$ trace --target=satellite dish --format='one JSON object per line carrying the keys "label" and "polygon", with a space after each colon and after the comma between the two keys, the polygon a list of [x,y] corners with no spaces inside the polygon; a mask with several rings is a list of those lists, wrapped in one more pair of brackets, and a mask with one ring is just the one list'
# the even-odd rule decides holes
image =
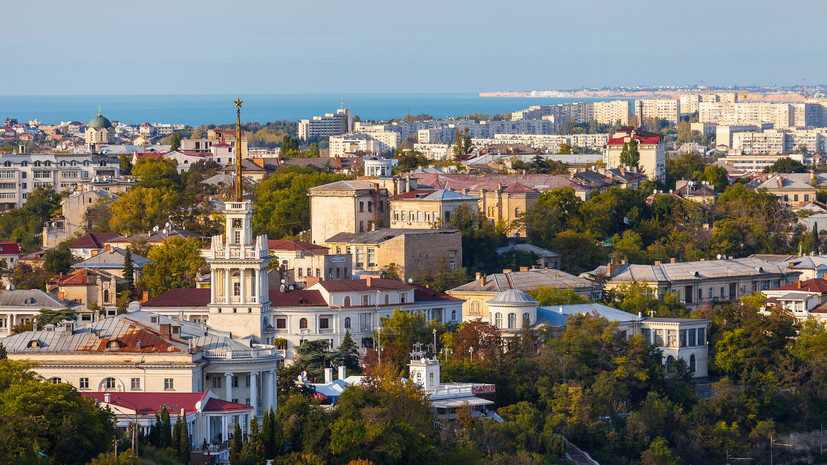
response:
{"label": "satellite dish", "polygon": [[721,254],[719,254],[717,255],[717,259],[721,260],[720,259],[722,258]]}
{"label": "satellite dish", "polygon": [[295,289],[294,285],[290,285],[289,287],[289,291],[290,289],[291,291]]}
{"label": "satellite dish", "polygon": [[285,287],[283,283],[280,287],[280,292],[283,293],[285,292]]}
{"label": "satellite dish", "polygon": [[282,284],[285,284],[286,280],[282,278],[281,281]]}
{"label": "satellite dish", "polygon": [[409,278],[408,281],[409,284],[413,282],[413,279],[411,278]]}

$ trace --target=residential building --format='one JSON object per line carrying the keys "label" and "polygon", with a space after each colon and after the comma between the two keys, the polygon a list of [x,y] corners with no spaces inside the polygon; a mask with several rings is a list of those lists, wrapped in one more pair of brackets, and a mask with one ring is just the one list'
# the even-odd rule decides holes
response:
{"label": "residential building", "polygon": [[716,124],[716,137],[715,144],[719,147],[732,147],[735,134],[739,133],[760,131],[766,128],[769,129],[769,125],[753,125],[739,124],[741,125],[731,124],[709,123],[710,124]]}
{"label": "residential building", "polygon": [[478,198],[473,196],[442,189],[436,190],[425,189],[411,191],[390,197],[390,228],[421,229],[430,228],[437,224],[442,224],[447,226],[450,222],[452,213],[465,206],[471,214],[476,214],[478,207]]}
{"label": "residential building", "polygon": [[116,195],[100,190],[90,190],[76,193],[61,201],[61,216],[54,218],[47,222],[43,229],[43,247],[51,248],[68,239],[88,229],[89,225],[85,218],[86,212],[93,207],[101,199],[118,199]]}
{"label": "residential building", "polygon": [[329,147],[329,156],[334,157],[341,157],[356,153],[364,153],[381,154],[390,153],[400,145],[399,133],[388,131],[352,133],[338,135],[334,135],[330,136]]}
{"label": "residential building", "polygon": [[[806,281],[823,278],[827,272],[827,255],[818,254],[820,255],[805,255],[788,257],[784,260],[784,264],[793,270],[800,272],[800,279]],[[821,216],[822,222],[818,224],[819,233],[827,230],[827,215],[812,215],[815,216]],[[808,225],[808,230],[811,231],[813,227]]]}
{"label": "residential building", "polygon": [[767,307],[776,306],[789,311],[797,320],[802,321],[812,318],[827,322],[827,285],[827,281],[823,278],[815,278],[804,281],[799,281],[795,283],[762,291],[767,298],[763,301],[764,305],[763,311],[768,311]]}
{"label": "residential building", "polygon": [[477,319],[494,324],[490,319],[490,311],[488,302],[502,292],[511,289],[527,292],[543,287],[552,287],[558,289],[570,289],[585,298],[593,301],[601,298],[603,286],[582,278],[557,270],[546,270],[522,268],[518,271],[505,270],[501,273],[484,276],[478,273],[475,280],[447,291],[450,295],[464,300],[463,309],[463,322]]}
{"label": "residential building", "polygon": [[[414,286],[395,280],[368,277],[358,280],[321,280],[303,289],[269,291],[270,311],[267,322],[269,342],[282,338],[286,363],[294,360],[297,347],[307,340],[326,340],[331,347],[339,347],[347,331],[361,349],[374,347],[374,337],[382,318],[392,315],[394,310],[423,314],[427,319],[445,323],[459,323],[462,319],[462,300],[427,289]],[[216,314],[208,311],[207,307],[210,300],[210,289],[173,289],[144,303],[142,308],[166,315],[182,315],[186,319],[207,324],[212,328],[222,328],[215,318]]]}
{"label": "residential building", "polygon": [[340,108],[334,113],[328,113],[323,116],[317,116],[310,119],[301,120],[298,125],[298,138],[301,140],[307,140],[312,138],[333,136],[350,133],[353,129],[353,123],[350,108]]}
{"label": "residential building", "polygon": [[[180,150],[187,152],[204,152],[211,151],[213,146],[223,147],[225,153],[234,155],[237,151],[235,147],[237,138],[235,130],[209,129],[206,137],[191,139],[182,138]],[[241,145],[242,153],[247,153],[248,145],[247,135],[246,131],[241,131]],[[225,163],[232,163],[228,161]]]}
{"label": "residential building", "polygon": [[339,233],[359,233],[373,230],[378,224],[385,225],[389,224],[390,218],[389,214],[388,189],[380,187],[379,183],[372,180],[346,180],[315,187],[309,189],[311,225],[311,243],[323,245],[327,239]]}
{"label": "residential building", "polygon": [[659,99],[655,100],[647,99],[635,101],[635,114],[638,118],[638,126],[642,125],[645,120],[650,118],[655,119],[664,119],[675,125],[680,121],[680,100],[676,99]]}
{"label": "residential building", "polygon": [[614,264],[599,267],[591,272],[580,274],[587,279],[604,281],[607,290],[634,283],[642,283],[651,288],[658,296],[671,292],[691,309],[729,300],[734,300],[757,291],[789,284],[797,280],[800,272],[787,267],[782,263],[770,262],[755,258],[750,257],[734,259],[728,258],[687,262],[654,263],[654,265]]}
{"label": "residential building", "polygon": [[310,256],[323,256],[328,254],[328,248],[324,246],[310,243],[298,240],[282,240],[268,239],[268,248],[271,259],[276,261],[279,265],[285,269],[291,269],[295,268],[297,260]]}
{"label": "residential building", "polygon": [[690,126],[691,131],[696,131],[705,136],[709,137],[710,139],[716,135],[717,125],[716,123],[712,123],[692,122]]}
{"label": "residential building", "polygon": [[55,295],[38,290],[4,290],[0,295],[0,340],[5,346],[5,340],[1,337],[10,335],[13,327],[20,324],[32,323],[41,309],[58,310],[69,308],[80,310],[79,306],[59,298]]}
{"label": "residential building", "polygon": [[536,263],[539,268],[544,269],[554,269],[559,270],[561,262],[561,254],[529,244],[515,244],[510,246],[500,247],[496,249],[497,255],[503,255],[511,252],[526,253],[535,255],[537,259]]}
{"label": "residential building", "polygon": [[716,192],[712,186],[705,181],[701,182],[693,181],[680,180],[676,182],[676,186],[674,193],[685,199],[708,205],[713,205],[719,193]]}
{"label": "residential building", "polygon": [[617,333],[626,339],[639,335],[649,344],[655,344],[661,351],[663,364],[669,367],[678,359],[683,359],[692,371],[694,378],[706,378],[708,374],[709,347],[708,342],[708,327],[711,320],[686,318],[663,318],[635,315],[597,303],[536,307],[538,325],[546,325],[558,328],[561,332],[567,325],[569,318],[576,315],[595,315],[616,324]]}
{"label": "residential building", "polygon": [[398,160],[394,159],[378,157],[364,157],[364,177],[389,178],[393,178],[393,167],[398,165]]}
{"label": "residential building", "polygon": [[805,157],[801,154],[794,154],[784,155],[778,154],[768,155],[752,154],[750,155],[730,155],[718,159],[719,163],[724,164],[735,170],[751,172],[762,172],[768,166],[772,165],[781,158],[787,157],[805,164]]}
{"label": "residential building", "polygon": [[104,270],[92,270],[84,268],[65,275],[61,274],[48,281],[46,285],[47,292],[57,295],[58,299],[66,301],[73,305],[80,304],[84,310],[94,304],[101,308],[117,305],[118,292],[117,287],[118,283],[123,283],[124,279]]}
{"label": "residential building", "polygon": [[764,189],[768,192],[778,197],[780,203],[794,208],[798,208],[812,201],[817,199],[818,186],[826,185],[827,181],[827,176],[816,175],[815,183],[813,173],[794,173],[780,174],[774,175],[756,187],[757,190]]}
{"label": "residential building", "polygon": [[[72,268],[79,270],[84,269],[103,270],[119,278],[124,278],[123,272],[126,250],[106,244],[100,253],[95,253],[89,258],[77,263],[73,264]],[[134,274],[134,282],[140,281],[143,275],[142,270],[145,265],[152,262],[148,258],[132,253],[130,253],[133,264]]]}
{"label": "residential building", "polygon": [[604,163],[607,168],[618,168],[624,165],[620,160],[623,146],[633,139],[637,142],[637,148],[639,155],[639,168],[650,180],[664,182],[666,177],[665,166],[665,146],[662,135],[642,131],[627,127],[616,132],[611,136],[604,152]]}
{"label": "residential building", "polygon": [[79,185],[97,178],[111,178],[120,176],[119,159],[95,154],[0,154],[0,210],[22,207],[29,193],[40,187],[53,190],[57,192],[73,191]]}
{"label": "residential building", "polygon": [[0,242],[0,270],[12,270],[20,263],[21,255],[20,244],[13,242]]}
{"label": "residential building", "polygon": [[539,119],[546,117],[551,117],[553,121],[560,122],[571,119],[579,123],[587,123],[593,120],[601,124],[614,124],[619,121],[622,126],[628,124],[631,113],[631,102],[624,100],[589,102],[581,102],[542,106],[533,106],[521,111],[512,112],[512,120]]}
{"label": "residential building", "polygon": [[450,270],[459,269],[462,265],[462,240],[460,231],[449,229],[413,229],[384,228],[364,233],[339,233],[326,240],[326,245],[337,254],[350,254],[353,258],[352,267],[353,273],[387,271],[391,263],[395,265],[398,275],[405,280],[429,270],[435,270],[443,260]]}
{"label": "residential building", "polygon": [[79,239],[69,246],[69,249],[75,258],[82,260],[88,259],[98,254],[103,251],[107,241],[120,237],[120,234],[116,233],[87,233],[79,238]]}

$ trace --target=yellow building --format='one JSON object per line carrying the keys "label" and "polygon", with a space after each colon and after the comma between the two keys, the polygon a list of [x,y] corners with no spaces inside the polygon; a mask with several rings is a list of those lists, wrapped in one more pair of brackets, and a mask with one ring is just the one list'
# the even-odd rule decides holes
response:
{"label": "yellow building", "polygon": [[428,229],[442,220],[443,224],[451,221],[451,214],[464,205],[468,205],[471,212],[476,213],[478,209],[478,198],[473,196],[442,189],[438,190],[428,189],[424,190],[415,190],[396,195],[390,198],[390,228],[417,229]]}
{"label": "yellow building", "polygon": [[633,139],[637,142],[637,148],[639,155],[639,168],[651,181],[665,181],[666,176],[665,165],[665,145],[661,135],[630,128],[624,128],[611,135],[604,154],[604,162],[608,168],[618,168],[624,165],[620,160],[623,147]]}
{"label": "yellow building", "polygon": [[353,234],[367,232],[378,226],[389,225],[389,191],[374,180],[346,180],[315,187],[309,189],[311,225],[311,242],[315,244],[323,244],[331,237],[339,233],[349,233]]}

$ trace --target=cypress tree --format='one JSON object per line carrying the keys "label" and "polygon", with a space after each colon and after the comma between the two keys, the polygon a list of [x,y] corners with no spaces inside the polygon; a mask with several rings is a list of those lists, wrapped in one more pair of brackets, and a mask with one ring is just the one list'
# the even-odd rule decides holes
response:
{"label": "cypress tree", "polygon": [[2,343],[0,343],[0,360],[4,360],[7,359],[7,353],[6,349]]}
{"label": "cypress tree", "polygon": [[271,424],[272,430],[272,435],[273,452],[274,456],[280,456],[284,451],[284,436],[283,425],[279,421],[274,410],[270,409]]}
{"label": "cypress tree", "polygon": [[262,440],[264,448],[264,455],[265,459],[270,459],[274,457],[274,450],[273,437],[272,422],[271,417],[269,411],[265,411],[263,415],[262,426]]}
{"label": "cypress tree", "polygon": [[820,248],[818,229],[816,228],[818,227],[817,223],[814,223],[812,232],[813,238],[813,250],[814,252],[818,252]]}
{"label": "cypress tree", "polygon": [[260,464],[264,462],[264,457],[263,444],[258,421],[255,415],[250,419],[248,439],[244,444],[242,454],[246,463]]}
{"label": "cypress tree", "polygon": [[181,421],[179,416],[174,425],[172,432],[172,437],[170,445],[178,456],[180,443],[181,433]]}
{"label": "cypress tree", "polygon": [[181,422],[180,437],[180,443],[178,447],[178,456],[182,463],[186,465],[190,463],[190,440],[188,431],[188,427],[186,419],[186,415],[184,414]]}
{"label": "cypress tree", "polygon": [[241,456],[243,448],[242,436],[242,432],[239,423],[236,423],[234,427],[232,440],[230,446],[230,463],[233,465],[237,465],[241,464],[242,457]]}
{"label": "cypress tree", "polygon": [[124,256],[123,277],[125,281],[125,285],[124,294],[130,301],[133,297],[134,289],[134,264],[131,255],[131,251],[129,247],[127,247]]}
{"label": "cypress tree", "polygon": [[172,439],[172,427],[170,418],[168,410],[164,407],[161,413],[161,438],[160,445],[162,448],[171,447]]}

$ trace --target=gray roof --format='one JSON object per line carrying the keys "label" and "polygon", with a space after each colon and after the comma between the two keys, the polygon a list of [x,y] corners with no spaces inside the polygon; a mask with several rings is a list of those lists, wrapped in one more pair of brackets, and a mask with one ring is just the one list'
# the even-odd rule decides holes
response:
{"label": "gray roof", "polygon": [[58,309],[71,308],[72,304],[64,300],[58,298],[56,295],[39,290],[7,290],[0,293],[0,307],[6,308],[9,307],[19,307],[30,308],[36,311],[43,308],[56,310]]}
{"label": "gray roof", "polygon": [[815,270],[820,266],[827,266],[827,255],[814,255],[812,256],[808,255],[799,257],[796,256],[785,260],[784,265],[796,270],[805,269]]}
{"label": "gray roof", "polygon": [[[783,263],[771,262],[752,257],[745,258],[698,261],[689,262],[667,263],[656,265],[620,265],[618,270],[609,278],[613,282],[646,282],[650,283],[684,281],[695,281],[703,279],[710,279],[732,277],[753,277],[771,274],[780,275],[796,275],[800,273],[791,269]],[[606,272],[606,267],[602,266],[590,273]]]}
{"label": "gray roof", "polygon": [[487,302],[489,304],[502,305],[513,304],[522,305],[529,304],[537,306],[539,302],[530,297],[528,294],[523,291],[515,289],[509,289],[498,294],[492,299]]}
{"label": "gray roof", "polygon": [[603,288],[590,281],[558,270],[530,270],[524,271],[491,274],[486,277],[484,286],[481,280],[476,280],[450,290],[449,292],[485,292],[498,293],[508,289],[517,289],[525,291],[532,290],[542,286],[550,286],[562,289],[566,288],[581,289]]}
{"label": "gray roof", "polygon": [[497,254],[504,254],[514,250],[529,253],[533,253],[541,257],[561,257],[561,254],[533,245],[529,244],[515,244],[510,246],[500,247],[496,250]]}
{"label": "gray roof", "polygon": [[[124,263],[125,250],[117,247],[110,247],[110,250],[105,250],[94,256],[81,262],[72,265],[73,268],[122,268]],[[133,253],[132,252],[131,256],[135,268],[141,268],[145,265],[152,262],[151,260]]]}
{"label": "gray roof", "polygon": [[397,237],[405,235],[421,235],[452,234],[460,232],[452,229],[419,229],[383,228],[377,230],[361,233],[338,233],[325,241],[329,243],[377,244],[380,244]]}
{"label": "gray roof", "polygon": [[624,322],[637,321],[641,319],[636,315],[597,303],[589,303],[585,304],[578,304],[554,306],[542,307],[537,307],[537,320],[538,324],[547,324],[555,326],[566,326],[568,316],[580,314],[596,314],[610,321],[617,322]]}
{"label": "gray roof", "polygon": [[[817,188],[812,185],[812,173],[790,173],[788,174],[777,174],[766,181],[758,185],[756,189],[764,188],[769,190],[786,189],[798,190],[803,189],[808,190]],[[817,184],[822,185],[827,181],[827,177],[817,175]]]}
{"label": "gray roof", "polygon": [[[367,180],[344,180],[310,188],[309,191],[312,193],[330,191],[342,191],[371,190],[373,189],[376,182]],[[380,185],[380,189],[383,189]]]}

